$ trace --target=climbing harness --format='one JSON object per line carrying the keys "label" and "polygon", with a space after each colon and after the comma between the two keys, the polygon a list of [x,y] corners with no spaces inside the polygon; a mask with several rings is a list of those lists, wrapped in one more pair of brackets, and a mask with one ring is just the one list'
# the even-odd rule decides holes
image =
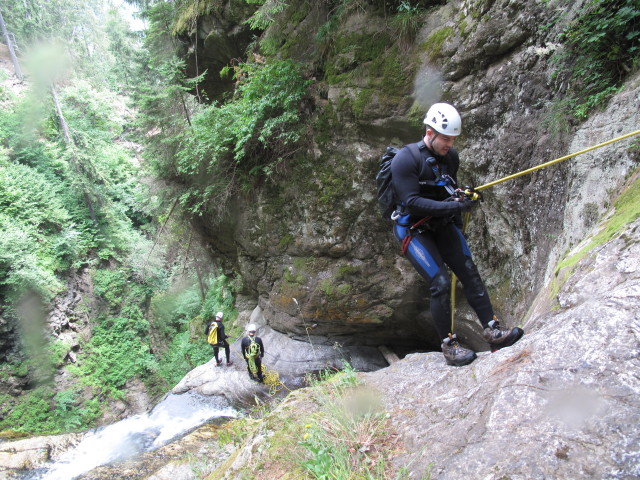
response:
{"label": "climbing harness", "polygon": [[[456,187],[457,185],[454,179],[448,174],[446,165],[439,166],[434,157],[427,157],[425,160],[430,167],[434,175],[434,180],[426,182],[431,185],[444,187],[449,195],[449,201],[459,197],[462,190]],[[431,220],[432,216],[428,216],[419,220],[407,228],[406,234],[401,243],[401,254],[406,257],[406,252],[412,239],[416,234],[420,234],[424,228],[428,228],[428,225],[422,225]],[[395,210],[391,216],[391,220],[395,222],[402,216],[402,212]],[[470,187],[465,187],[466,191],[470,190]]]}
{"label": "climbing harness", "polygon": [[[474,201],[482,197],[473,198],[473,195],[479,195],[479,191],[499,184],[531,173],[536,171],[572,158],[576,156],[605,146],[622,140],[640,134],[640,130],[635,131],[615,138],[587,148],[558,158],[553,160],[522,171],[496,180],[472,189],[465,187],[464,195],[467,196],[467,189],[472,196],[467,197]],[[451,332],[454,332],[455,296],[456,276],[452,272],[451,293]],[[464,234],[470,218],[470,212],[466,212],[464,216],[462,233]]]}
{"label": "climbing harness", "polygon": [[417,228],[432,217],[428,216],[421,219],[409,227],[405,236],[402,241],[401,248],[401,252],[404,257],[408,247],[414,235],[421,233],[422,229]]}

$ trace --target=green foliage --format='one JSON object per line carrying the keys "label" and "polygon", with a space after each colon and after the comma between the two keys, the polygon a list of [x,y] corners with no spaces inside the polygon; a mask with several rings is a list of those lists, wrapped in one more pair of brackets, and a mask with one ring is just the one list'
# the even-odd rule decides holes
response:
{"label": "green foliage", "polygon": [[[116,9],[108,8],[105,1],[85,0],[22,0],[18,2],[11,0],[0,0],[0,7],[9,31],[14,35],[23,59],[30,57],[49,46],[56,44],[55,61],[47,66],[60,70],[68,66],[73,67],[64,74],[65,79],[72,77],[83,77],[96,84],[114,84],[127,82],[126,66],[130,65],[131,56],[135,56],[139,39],[130,33]],[[121,40],[118,45],[117,36],[129,39],[129,45],[125,47]],[[34,73],[31,69],[30,75],[33,79]]]}
{"label": "green foliage", "polygon": [[445,26],[433,31],[420,46],[421,50],[425,52],[432,61],[438,58],[442,55],[442,47],[445,41],[453,35],[454,33],[453,27],[449,26]]}
{"label": "green foliage", "polygon": [[[202,214],[214,198],[218,206],[224,206],[236,188],[249,188],[256,177],[273,175],[277,166],[296,151],[306,131],[302,108],[309,82],[303,78],[301,67],[290,60],[276,60],[266,64],[246,63],[235,67],[236,91],[234,96],[228,103],[211,105],[192,119],[193,128],[182,135],[180,148],[176,154],[175,170],[192,185],[181,197],[181,202],[192,214]],[[240,185],[233,182],[231,173],[240,174]]]}
{"label": "green foliage", "polygon": [[204,329],[206,321],[213,318],[216,312],[221,311],[225,314],[225,331],[232,341],[242,333],[242,328],[231,322],[236,313],[234,303],[235,286],[231,280],[221,273],[207,281],[209,286],[203,302],[198,295],[198,287],[195,282],[185,287],[166,292],[153,298],[151,303],[154,316],[153,328],[164,338],[168,347],[159,358],[156,376],[162,380],[158,393],[163,393],[162,389],[176,384],[190,369],[211,359],[212,351],[204,336]]}
{"label": "green foliage", "polygon": [[[118,114],[121,101],[111,93],[97,89],[83,81],[77,81],[60,92],[59,97],[74,143],[71,148],[60,141],[58,126],[50,122],[41,109],[35,108],[31,96],[17,102],[0,115],[0,143],[6,147],[0,154],[0,242],[3,247],[0,256],[0,295],[12,301],[24,290],[36,291],[45,299],[49,299],[61,286],[55,275],[87,261],[87,255],[93,248],[101,258],[123,258],[131,248],[132,241],[140,237],[132,228],[134,224],[141,226],[149,222],[143,187],[137,180],[137,169],[132,162],[130,153],[112,140],[122,132],[126,118]],[[96,206],[96,222],[91,219],[88,209],[87,198]],[[49,106],[48,102],[38,101],[42,106]]]}
{"label": "green foliage", "polygon": [[49,343],[48,348],[49,358],[49,362],[53,367],[58,368],[62,367],[64,363],[64,359],[71,349],[70,345],[63,341],[58,340],[54,340]]}
{"label": "green foliage", "polygon": [[30,290],[38,293],[47,300],[61,288],[60,282],[55,278],[54,273],[68,252],[56,251],[56,247],[65,237],[64,229],[70,222],[69,214],[58,199],[59,190],[57,185],[53,184],[42,174],[36,170],[27,166],[14,164],[0,157],[0,294],[15,300],[23,291]]}
{"label": "green foliage", "polygon": [[230,279],[221,272],[218,276],[212,279],[201,308],[200,315],[205,319],[213,319],[218,311],[222,311],[225,315],[225,319],[228,321],[231,315],[235,314],[234,303],[234,288]]}
{"label": "green foliage", "polygon": [[151,310],[153,317],[153,323],[152,328],[169,344],[177,332],[187,331],[189,321],[198,315],[202,306],[202,301],[200,297],[199,288],[195,282],[190,282],[186,284],[183,282],[179,282],[168,290],[159,292],[151,298]]}
{"label": "green foliage", "polygon": [[139,310],[130,312],[131,317],[111,317],[100,319],[98,325],[93,330],[91,339],[84,347],[82,354],[78,356],[79,360],[78,372],[81,376],[81,381],[97,390],[114,398],[122,398],[121,389],[127,381],[139,375],[143,376],[155,370],[158,366],[150,352],[148,341],[149,325]]}
{"label": "green foliage", "polygon": [[561,38],[566,46],[569,63],[569,74],[572,84],[570,95],[570,111],[578,120],[584,120],[592,110],[604,104],[609,97],[618,91],[625,77],[631,72],[636,71],[640,62],[640,9],[637,1],[621,0],[591,0],[585,5],[581,14],[566,27]]}
{"label": "green foliage", "polygon": [[162,394],[169,388],[176,384],[183,378],[185,374],[198,365],[205,363],[211,359],[212,355],[211,347],[204,341],[192,341],[189,330],[185,330],[175,334],[171,340],[165,353],[158,361],[157,377],[163,379],[163,383],[158,389],[158,385],[154,387],[155,393]]}
{"label": "green foliage", "polygon": [[116,307],[122,304],[125,297],[128,279],[126,274],[121,270],[114,270],[100,269],[95,271],[93,275],[94,291],[95,294],[102,297],[111,307]]}
{"label": "green foliage", "polygon": [[101,405],[95,400],[87,402],[81,402],[78,390],[65,390],[55,393],[50,387],[39,387],[28,392],[20,403],[15,403],[15,400],[7,398],[2,403],[3,407],[0,411],[0,430],[10,429],[17,432],[34,433],[57,433],[82,430],[88,428],[101,412]]}
{"label": "green foliage", "polygon": [[413,42],[420,28],[421,24],[420,20],[423,12],[418,6],[414,6],[408,0],[402,0],[397,8],[397,12],[391,19],[391,23],[392,27],[396,32],[402,44],[406,46]]}
{"label": "green foliage", "polygon": [[260,6],[252,16],[248,20],[244,21],[254,29],[263,30],[270,26],[277,18],[278,14],[282,12],[288,5],[285,0],[244,0],[249,4],[256,4]]}
{"label": "green foliage", "polygon": [[319,378],[310,382],[319,408],[310,424],[306,425],[307,430],[300,444],[307,453],[300,462],[302,467],[316,479],[347,479],[352,478],[373,479],[386,478],[386,463],[384,441],[389,416],[384,410],[376,394],[360,387],[360,382],[354,369],[348,363],[343,371],[336,373],[328,371],[321,372]]}

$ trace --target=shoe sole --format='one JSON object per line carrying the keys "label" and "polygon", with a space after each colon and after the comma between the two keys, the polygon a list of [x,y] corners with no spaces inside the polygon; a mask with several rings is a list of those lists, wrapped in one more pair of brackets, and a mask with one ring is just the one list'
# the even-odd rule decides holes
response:
{"label": "shoe sole", "polygon": [[473,354],[457,362],[453,361],[450,360],[445,358],[447,364],[451,366],[464,366],[469,364],[473,362],[477,357],[476,353],[471,353]]}
{"label": "shoe sole", "polygon": [[510,335],[504,343],[500,345],[491,345],[491,352],[493,353],[503,348],[509,347],[516,343],[524,334],[524,332],[520,327],[515,327],[512,331],[512,335]]}

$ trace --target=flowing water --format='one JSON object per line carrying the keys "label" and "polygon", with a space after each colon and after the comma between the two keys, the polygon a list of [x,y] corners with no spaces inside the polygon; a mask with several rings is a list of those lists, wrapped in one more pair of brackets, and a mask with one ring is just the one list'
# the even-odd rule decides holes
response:
{"label": "flowing water", "polygon": [[186,393],[181,395],[170,394],[149,412],[133,416],[111,425],[89,432],[75,448],[67,452],[48,468],[30,472],[24,480],[71,480],[101,465],[116,461],[122,461],[132,457],[139,453],[156,449],[176,439],[215,418],[224,417],[237,417],[237,412],[227,404],[223,397],[209,397],[191,393]]}

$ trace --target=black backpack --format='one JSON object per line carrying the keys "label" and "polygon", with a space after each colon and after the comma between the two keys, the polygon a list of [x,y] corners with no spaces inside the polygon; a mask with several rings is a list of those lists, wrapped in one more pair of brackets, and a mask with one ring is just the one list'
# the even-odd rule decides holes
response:
{"label": "black backpack", "polygon": [[[384,219],[389,220],[391,215],[396,208],[398,202],[392,185],[391,164],[393,159],[400,149],[392,146],[387,146],[385,153],[381,156],[380,166],[376,178],[378,203],[381,215]],[[414,158],[417,162],[421,156],[418,147],[416,143],[407,145]]]}

